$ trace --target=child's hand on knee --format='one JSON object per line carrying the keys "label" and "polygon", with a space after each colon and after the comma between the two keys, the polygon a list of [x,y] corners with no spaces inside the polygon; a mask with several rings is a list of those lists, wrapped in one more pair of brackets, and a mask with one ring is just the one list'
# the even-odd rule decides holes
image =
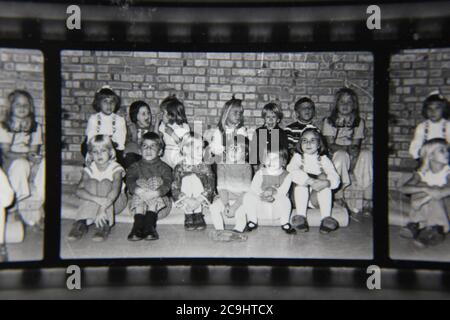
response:
{"label": "child's hand on knee", "polygon": [[96,217],[94,222],[97,228],[101,228],[102,227],[108,222],[106,212],[103,210],[99,210],[99,212]]}

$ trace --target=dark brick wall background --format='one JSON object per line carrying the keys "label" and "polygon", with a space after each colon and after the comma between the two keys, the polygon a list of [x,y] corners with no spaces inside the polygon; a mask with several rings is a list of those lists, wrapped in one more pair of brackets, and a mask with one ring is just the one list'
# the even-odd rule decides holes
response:
{"label": "dark brick wall background", "polygon": [[293,104],[300,97],[309,95],[316,103],[318,120],[329,115],[334,101],[334,93],[346,84],[355,89],[358,94],[362,115],[367,123],[367,133],[366,146],[370,148],[372,144],[373,92],[373,57],[371,53],[362,52],[292,53],[198,53],[140,52],[79,51],[62,51],[62,106],[64,119],[62,124],[64,147],[62,154],[64,165],[81,165],[80,144],[83,138],[88,117],[94,112],[91,106],[95,92],[103,85],[110,85],[122,98],[122,108],[119,113],[125,116],[128,105],[135,100],[142,99],[151,105],[153,115],[157,112],[159,103],[169,94],[174,93],[185,103],[188,120],[192,123],[193,119],[200,120],[206,124],[205,129],[216,126],[222,105],[234,94],[238,98],[244,99],[246,127],[254,128],[262,123],[261,108],[269,101],[279,101],[285,114],[283,125],[293,121]]}
{"label": "dark brick wall background", "polygon": [[43,54],[38,50],[10,49],[0,48],[0,120],[4,119],[5,113],[9,106],[7,97],[14,89],[23,89],[28,91],[32,96],[34,100],[36,114],[38,122],[44,125],[45,121],[44,94]]}
{"label": "dark brick wall background", "polygon": [[400,177],[394,172],[406,172],[414,170],[416,163],[411,157],[408,152],[409,144],[413,137],[415,126],[424,120],[421,114],[423,100],[433,90],[440,89],[441,93],[448,98],[450,97],[450,48],[448,49],[434,49],[404,50],[392,56],[390,64],[390,102],[389,111],[391,115],[389,130],[389,140],[391,151],[389,158],[389,166],[391,173],[391,179],[395,179]]}

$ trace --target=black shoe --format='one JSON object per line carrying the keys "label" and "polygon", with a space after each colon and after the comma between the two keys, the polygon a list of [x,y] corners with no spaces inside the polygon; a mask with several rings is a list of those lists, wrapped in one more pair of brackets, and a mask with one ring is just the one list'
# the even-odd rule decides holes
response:
{"label": "black shoe", "polygon": [[202,213],[196,213],[198,214],[194,214],[194,221],[195,229],[198,230],[205,230],[206,228],[206,224]]}
{"label": "black shoe", "polygon": [[190,231],[197,229],[195,227],[194,218],[194,214],[185,214],[185,218],[184,225],[185,230]]}
{"label": "black shoe", "polygon": [[407,225],[401,228],[400,233],[399,232],[400,237],[407,239],[412,239],[416,238],[420,230],[419,227],[419,223],[408,223]]}
{"label": "black shoe", "polygon": [[134,221],[132,229],[130,233],[127,238],[130,241],[138,241],[144,239],[143,231],[144,223],[144,215],[140,214],[135,214],[134,217]]}
{"label": "black shoe", "polygon": [[309,226],[306,217],[299,215],[297,215],[292,218],[292,222],[297,230],[304,233],[309,231]]}
{"label": "black shoe", "polygon": [[320,226],[319,231],[322,234],[327,234],[336,230],[339,228],[339,224],[338,221],[330,216],[323,219]]}
{"label": "black shoe", "polygon": [[88,231],[88,227],[86,221],[87,220],[79,220],[74,223],[67,237],[67,240],[70,241],[76,241],[81,239]]}
{"label": "black shoe", "polygon": [[1,244],[0,247],[0,263],[3,262],[7,262],[8,260],[7,248],[5,244]]}
{"label": "black shoe", "polygon": [[98,228],[96,228],[96,230],[92,238],[93,241],[98,242],[102,242],[106,240],[108,238],[111,228],[108,221],[106,221],[104,225],[102,227]]}
{"label": "black shoe", "polygon": [[281,226],[282,230],[288,234],[295,234],[296,232],[295,227],[294,229],[290,223],[287,223]]}
{"label": "black shoe", "polygon": [[244,230],[244,232],[250,232],[258,228],[258,225],[255,223],[251,221],[249,221],[246,226]]}
{"label": "black shoe", "polygon": [[145,216],[145,224],[143,234],[145,240],[157,240],[159,239],[159,235],[156,230],[157,214],[157,213],[152,211],[148,211]]}
{"label": "black shoe", "polygon": [[432,229],[430,239],[430,245],[433,246],[437,245],[444,241],[445,239],[445,234],[442,226],[434,226],[430,228]]}

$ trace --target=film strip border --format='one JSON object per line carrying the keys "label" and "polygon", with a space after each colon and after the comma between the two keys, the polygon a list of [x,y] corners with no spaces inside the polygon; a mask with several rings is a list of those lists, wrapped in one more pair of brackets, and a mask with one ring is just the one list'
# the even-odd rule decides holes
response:
{"label": "film strip border", "polygon": [[217,300],[229,299],[238,300],[261,300],[269,298],[273,300],[312,299],[343,299],[356,296],[361,299],[372,299],[392,297],[405,299],[414,298],[442,298],[450,296],[450,275],[449,271],[404,270],[380,269],[379,290],[369,290],[369,275],[365,269],[345,268],[277,267],[255,267],[237,266],[233,267],[215,266],[154,266],[152,267],[91,267],[80,270],[78,283],[73,281],[74,269],[70,272],[65,269],[4,270],[0,275],[0,299],[13,299],[18,297],[28,299],[41,298],[50,299],[56,296],[61,299],[76,299],[81,298],[102,299],[106,296],[111,299],[179,299],[188,297],[192,300],[207,298]]}
{"label": "film strip border", "polygon": [[446,38],[450,23],[448,17],[450,10],[450,3],[443,1],[435,0],[426,4],[417,2],[407,3],[394,3],[390,1],[379,1],[380,15],[382,28],[378,30],[370,30],[367,26],[367,11],[368,5],[347,3],[340,6],[338,2],[326,3],[319,1],[314,6],[311,2],[300,3],[295,6],[282,5],[278,6],[233,7],[227,6],[218,7],[178,6],[156,6],[149,2],[140,2],[136,5],[131,6],[129,1],[118,1],[116,6],[101,6],[101,0],[98,4],[88,5],[82,1],[78,1],[81,17],[80,29],[68,30],[66,23],[69,16],[67,9],[69,5],[56,1],[52,3],[31,3],[26,7],[17,2],[0,2],[0,39],[8,40],[21,39],[41,41],[61,41],[75,43],[96,43],[101,42],[151,44],[205,43],[210,44],[284,44],[288,43],[305,45],[329,43],[334,45],[341,42],[348,44],[353,43],[402,43],[409,44],[432,40],[440,41]]}

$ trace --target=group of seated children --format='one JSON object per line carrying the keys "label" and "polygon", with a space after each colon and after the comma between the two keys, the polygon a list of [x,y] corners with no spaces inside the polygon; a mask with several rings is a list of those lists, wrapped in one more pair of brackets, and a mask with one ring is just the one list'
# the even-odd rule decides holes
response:
{"label": "group of seated children", "polygon": [[436,245],[442,242],[449,230],[450,196],[450,182],[448,178],[450,173],[448,148],[450,141],[450,121],[448,120],[449,106],[448,100],[437,91],[433,91],[423,102],[422,115],[426,120],[422,122],[416,127],[413,139],[410,145],[409,151],[412,157],[418,161],[419,165],[417,170],[401,189],[403,193],[411,196],[411,208],[407,225],[399,232],[402,237],[413,239],[415,244],[420,247],[424,247]]}
{"label": "group of seated children", "polygon": [[[204,213],[208,207],[215,230],[224,230],[229,218],[234,224],[233,231],[240,233],[256,229],[260,221],[267,220],[280,226],[283,231],[289,234],[308,231],[307,208],[320,208],[321,218],[320,233],[329,233],[339,228],[339,222],[332,217],[333,191],[350,185],[350,172],[355,177],[356,183],[371,190],[372,176],[371,153],[360,149],[365,131],[364,120],[360,118],[358,100],[354,91],[348,88],[340,89],[336,94],[335,106],[331,116],[325,119],[322,133],[314,124],[315,106],[310,98],[301,98],[294,106],[297,121],[284,130],[279,127],[283,114],[279,106],[273,103],[266,104],[262,111],[264,125],[257,129],[251,140],[245,124],[243,101],[234,97],[224,104],[218,125],[209,138],[203,137],[203,132],[190,131],[183,103],[174,96],[167,97],[160,105],[160,121],[156,120],[156,128],[152,127],[150,106],[142,101],[134,102],[129,109],[131,123],[127,128],[125,119],[116,113],[120,106],[120,97],[108,87],[104,87],[95,94],[94,107],[98,112],[90,117],[87,128],[86,160],[82,178],[76,193],[82,201],[78,209],[76,220],[68,235],[69,240],[74,241],[83,237],[91,224],[95,225],[94,241],[106,240],[114,223],[114,216],[122,211],[127,204],[135,220],[127,240],[155,240],[159,238],[156,228],[158,218],[174,206],[185,212],[184,226],[186,230],[202,230],[206,228]],[[294,185],[294,201],[298,215],[291,220],[292,203],[290,196],[291,185]],[[371,211],[371,200],[367,197],[363,209]],[[333,152],[332,160],[327,155],[327,144]]]}

